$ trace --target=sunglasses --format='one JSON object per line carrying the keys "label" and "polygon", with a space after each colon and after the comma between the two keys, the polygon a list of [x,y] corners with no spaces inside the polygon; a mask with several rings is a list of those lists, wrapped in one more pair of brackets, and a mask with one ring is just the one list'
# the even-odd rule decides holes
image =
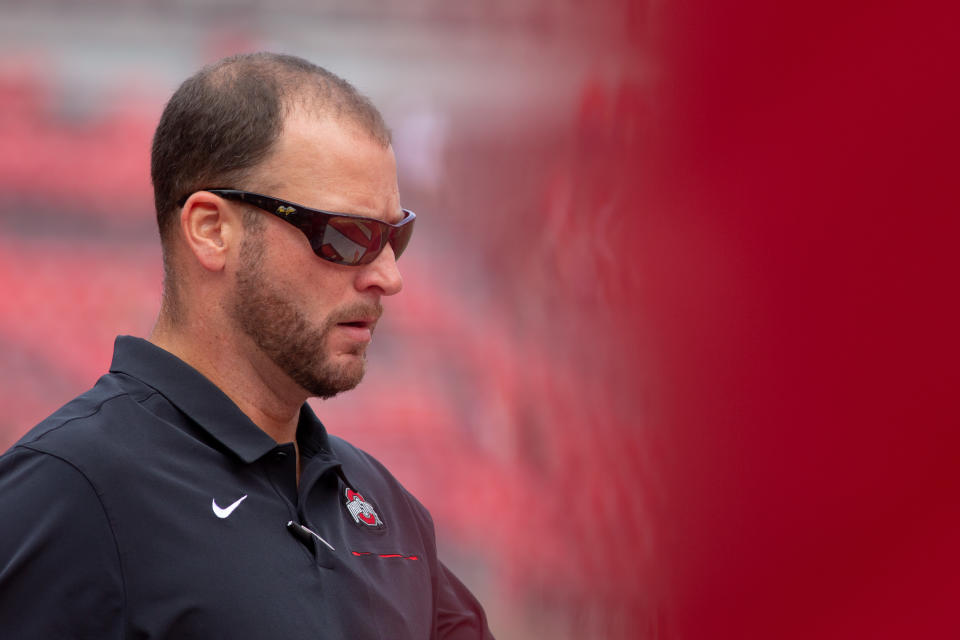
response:
{"label": "sunglasses", "polygon": [[398,224],[392,224],[369,217],[313,209],[291,202],[255,193],[231,189],[208,189],[207,191],[225,199],[244,202],[272,214],[293,225],[306,236],[314,253],[319,257],[333,263],[350,266],[360,266],[373,262],[388,244],[392,247],[395,258],[399,258],[407,246],[412,235],[416,214],[403,208],[404,217]]}

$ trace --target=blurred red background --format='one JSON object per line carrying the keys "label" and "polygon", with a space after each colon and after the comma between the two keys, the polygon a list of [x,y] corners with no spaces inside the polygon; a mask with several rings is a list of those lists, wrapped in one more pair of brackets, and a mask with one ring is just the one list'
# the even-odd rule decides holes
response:
{"label": "blurred red background", "polygon": [[217,5],[96,2],[81,10],[54,3],[3,6],[0,18],[0,250],[0,437],[6,445],[105,371],[115,333],[147,334],[159,303],[160,269],[148,177],[148,146],[163,99],[200,64],[240,50],[275,49],[302,55],[347,77],[376,100],[394,128],[405,204],[423,218],[403,265],[406,289],[387,306],[363,386],[315,408],[330,429],[376,454],[432,510],[450,563],[487,604],[494,632],[502,638],[748,638],[955,637],[960,630],[951,605],[958,588],[958,452],[956,286],[958,103],[950,15],[899,1],[870,6],[821,4],[608,2],[588,7],[572,2],[494,2],[482,7],[425,2],[349,8],[285,1],[282,18],[255,3],[224,16]]}

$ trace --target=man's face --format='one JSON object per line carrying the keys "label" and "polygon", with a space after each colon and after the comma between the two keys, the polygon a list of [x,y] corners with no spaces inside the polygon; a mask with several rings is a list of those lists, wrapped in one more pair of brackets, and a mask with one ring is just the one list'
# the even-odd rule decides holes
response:
{"label": "man's face", "polygon": [[[333,264],[315,256],[302,232],[265,212],[259,229],[245,235],[236,267],[235,286],[226,303],[226,311],[238,328],[252,340],[254,347],[310,395],[326,398],[355,387],[364,374],[366,349],[382,309],[380,297],[399,293],[402,283],[392,250],[389,246],[370,264],[354,267]],[[295,113],[289,117],[276,148],[258,172],[258,185],[235,185],[317,209],[364,215],[394,223],[402,219],[393,152],[347,124]]]}

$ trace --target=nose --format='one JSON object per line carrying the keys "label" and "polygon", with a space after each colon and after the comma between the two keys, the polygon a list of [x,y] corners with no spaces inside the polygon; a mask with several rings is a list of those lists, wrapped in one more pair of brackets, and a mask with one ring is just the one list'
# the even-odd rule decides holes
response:
{"label": "nose", "polygon": [[355,284],[359,291],[365,291],[373,288],[380,289],[382,295],[389,296],[400,292],[403,285],[402,279],[392,247],[388,244],[372,262],[360,267]]}

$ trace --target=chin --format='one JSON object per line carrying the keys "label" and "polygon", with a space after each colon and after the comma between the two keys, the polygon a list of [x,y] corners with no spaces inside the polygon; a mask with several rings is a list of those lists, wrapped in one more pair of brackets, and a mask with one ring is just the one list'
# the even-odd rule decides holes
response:
{"label": "chin", "polygon": [[347,355],[348,361],[344,362],[338,357],[339,363],[328,362],[318,370],[298,381],[312,396],[324,399],[330,398],[342,392],[351,390],[360,384],[365,373],[366,363],[365,358],[361,355]]}

